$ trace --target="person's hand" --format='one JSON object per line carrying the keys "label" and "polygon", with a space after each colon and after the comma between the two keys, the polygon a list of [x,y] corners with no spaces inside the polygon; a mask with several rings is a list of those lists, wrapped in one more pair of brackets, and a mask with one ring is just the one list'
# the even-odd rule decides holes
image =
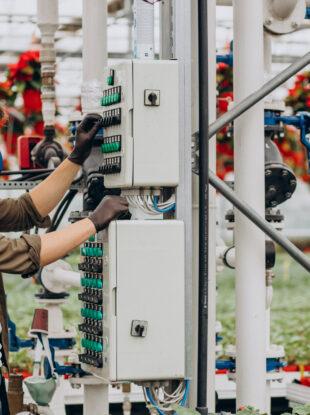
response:
{"label": "person's hand", "polygon": [[94,138],[99,130],[103,125],[103,120],[101,116],[97,114],[93,113],[94,114],[88,114],[84,117],[82,121],[78,126],[76,135],[76,139],[74,148],[68,159],[74,163],[79,165],[83,164],[90,154],[93,143]]}
{"label": "person's hand", "polygon": [[121,215],[128,211],[128,203],[126,199],[122,197],[118,196],[106,196],[100,203],[97,207],[91,214],[89,218],[93,223],[95,227],[97,232],[102,230],[107,227],[112,220],[117,219]]}

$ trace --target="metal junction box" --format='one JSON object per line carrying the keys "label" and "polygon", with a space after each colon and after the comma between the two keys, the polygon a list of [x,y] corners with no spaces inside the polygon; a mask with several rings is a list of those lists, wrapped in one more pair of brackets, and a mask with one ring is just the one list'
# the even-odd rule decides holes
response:
{"label": "metal junction box", "polygon": [[[184,222],[172,220],[168,221],[150,220],[148,221],[116,221],[111,224],[103,240],[103,274],[102,321],[102,337],[98,338],[102,345],[102,365],[98,367],[88,364],[83,365],[84,369],[110,381],[128,381],[174,379],[183,379],[185,374],[184,291]],[[90,355],[99,353],[84,349],[84,358]]]}
{"label": "metal junction box", "polygon": [[178,185],[179,177],[179,102],[178,91],[179,87],[178,66],[177,61],[144,61],[135,60],[124,62],[106,69],[107,81],[101,102],[103,108],[104,130],[104,135],[102,147],[103,159],[101,169],[105,176],[105,186],[109,188],[120,188],[162,186],[174,187]]}

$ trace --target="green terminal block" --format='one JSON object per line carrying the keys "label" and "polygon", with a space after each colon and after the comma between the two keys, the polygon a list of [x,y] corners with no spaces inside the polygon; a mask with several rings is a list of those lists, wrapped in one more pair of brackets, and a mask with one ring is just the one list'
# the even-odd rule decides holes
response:
{"label": "green terminal block", "polygon": [[98,279],[88,278],[81,278],[81,285],[82,287],[93,288],[102,289],[103,287],[103,285],[102,280]]}
{"label": "green terminal block", "polygon": [[101,352],[103,351],[103,347],[101,343],[99,342],[94,341],[87,339],[82,339],[81,344],[82,347],[96,352]]}
{"label": "green terminal block", "polygon": [[105,143],[101,145],[101,149],[102,153],[108,153],[119,152],[121,149],[121,143],[119,142],[116,142],[112,143]]}
{"label": "green terminal block", "polygon": [[[101,105],[103,106],[107,106],[119,103],[120,101],[121,103],[121,93],[119,92],[111,92],[114,90],[112,89],[104,92],[105,95],[101,98]],[[117,89],[120,91],[119,86]]]}
{"label": "green terminal block", "polygon": [[95,247],[82,247],[80,250],[80,252],[81,256],[96,257],[101,257],[103,254],[103,249],[99,247],[93,246]]}
{"label": "green terminal block", "polygon": [[86,308],[82,308],[81,311],[81,316],[85,318],[91,318],[97,320],[102,320],[103,316],[103,313],[101,311],[93,310]]}
{"label": "green terminal block", "polygon": [[114,82],[113,76],[111,75],[107,77],[107,83],[109,86],[113,86]]}

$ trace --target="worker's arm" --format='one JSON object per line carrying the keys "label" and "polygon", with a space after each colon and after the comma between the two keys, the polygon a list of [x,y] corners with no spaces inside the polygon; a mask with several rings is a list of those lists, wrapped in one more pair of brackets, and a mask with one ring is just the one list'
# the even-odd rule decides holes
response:
{"label": "worker's arm", "polygon": [[48,233],[41,235],[40,265],[44,266],[57,260],[63,257],[90,237],[108,226],[111,221],[120,215],[128,211],[128,203],[124,198],[116,196],[105,197],[95,210],[91,214],[88,218],[81,220],[58,231]]}
{"label": "worker's arm", "polygon": [[76,140],[74,149],[67,159],[62,162],[53,173],[33,189],[30,193],[31,198],[37,210],[42,217],[47,216],[57,205],[63,197],[65,193],[69,188],[72,182],[76,176],[81,166],[90,154],[94,138],[99,129],[102,127],[102,117],[96,114],[88,114],[78,126]]}
{"label": "worker's arm", "polygon": [[0,272],[21,274],[25,277],[31,276],[37,272],[39,268],[63,257],[73,249],[85,241],[91,236],[107,227],[111,221],[123,213],[127,212],[128,208],[127,202],[124,198],[116,196],[105,197],[99,205],[89,217],[66,227],[62,230],[40,235],[23,235],[19,238],[13,239],[0,235]]}
{"label": "worker's arm", "polygon": [[9,198],[0,200],[0,232],[25,231],[30,229],[35,226],[39,227],[44,228],[50,227],[51,222],[49,217],[42,217],[38,211],[33,203],[29,193],[26,193],[19,198],[15,199]]}

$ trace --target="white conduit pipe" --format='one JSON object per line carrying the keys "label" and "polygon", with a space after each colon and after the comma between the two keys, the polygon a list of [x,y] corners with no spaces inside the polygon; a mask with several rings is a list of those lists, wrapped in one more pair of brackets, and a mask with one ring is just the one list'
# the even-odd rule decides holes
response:
{"label": "white conduit pipe", "polygon": [[37,0],[37,4],[38,26],[41,32],[41,50],[40,57],[41,65],[42,85],[41,89],[42,95],[42,113],[45,126],[55,126],[55,121],[56,106],[55,101],[55,85],[54,81],[55,75],[56,55],[54,39],[56,31],[58,27],[58,0]]}
{"label": "white conduit pipe", "polygon": [[82,113],[97,112],[101,112],[100,102],[104,81],[104,70],[107,64],[107,0],[83,0],[83,15],[82,19],[83,41],[83,49],[82,53],[83,59],[83,81],[81,94],[82,108]]}
{"label": "white conduit pipe", "polygon": [[72,287],[80,287],[80,273],[72,271],[71,266],[66,262],[62,260],[59,260],[46,266],[42,269],[41,276],[41,280],[44,287],[53,293],[59,293],[63,292]]}
{"label": "white conduit pipe", "polygon": [[154,59],[154,5],[146,1],[142,0],[134,0],[134,58],[139,59]]}
{"label": "white conduit pipe", "polygon": [[[237,408],[241,406],[253,406],[261,411],[265,411],[266,399],[266,319],[265,300],[266,296],[265,285],[265,235],[261,232],[236,209],[235,217],[236,277],[236,378]],[[263,0],[234,0],[234,92],[236,104],[241,101],[263,85],[264,79],[263,14]],[[263,217],[265,213],[264,166],[264,102],[260,102],[235,121],[234,128],[235,158],[235,190],[239,198],[245,200]],[[251,62],[252,71],[248,70],[248,62]],[[255,48],[248,47],[255,44]]]}

